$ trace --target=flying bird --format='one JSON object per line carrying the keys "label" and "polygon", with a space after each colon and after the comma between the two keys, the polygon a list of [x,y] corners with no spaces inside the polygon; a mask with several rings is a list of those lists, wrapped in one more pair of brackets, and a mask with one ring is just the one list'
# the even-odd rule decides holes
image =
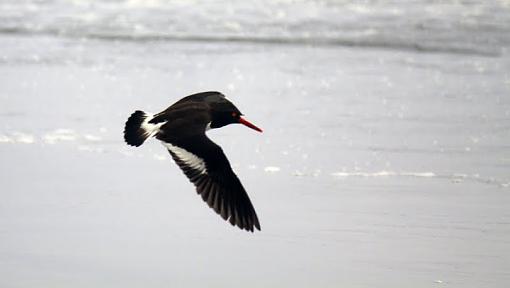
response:
{"label": "flying bird", "polygon": [[129,117],[125,125],[124,134],[125,142],[129,145],[139,147],[147,138],[154,137],[162,142],[169,152],[171,156],[190,181],[194,184],[197,192],[208,205],[225,220],[242,229],[253,232],[255,228],[260,230],[260,224],[254,208],[241,182],[233,171],[229,162],[221,147],[209,139],[205,134],[206,130],[218,128],[231,124],[239,123],[262,133],[262,130],[245,119],[239,109],[222,94],[218,92],[211,91],[194,94],[183,98],[161,112],[154,115],[138,110]]}

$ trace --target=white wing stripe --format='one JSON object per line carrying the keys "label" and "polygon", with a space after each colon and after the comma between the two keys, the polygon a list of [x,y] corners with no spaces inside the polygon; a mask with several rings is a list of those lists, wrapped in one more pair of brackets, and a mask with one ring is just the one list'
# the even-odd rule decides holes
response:
{"label": "white wing stripe", "polygon": [[173,153],[183,162],[187,165],[196,170],[200,171],[201,174],[206,174],[206,167],[205,162],[201,158],[190,152],[180,147],[173,145],[169,143],[163,142],[163,145]]}

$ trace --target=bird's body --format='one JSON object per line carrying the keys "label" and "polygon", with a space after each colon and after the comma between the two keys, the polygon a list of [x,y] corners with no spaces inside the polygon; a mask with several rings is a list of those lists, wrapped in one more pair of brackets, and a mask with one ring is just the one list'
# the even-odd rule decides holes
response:
{"label": "bird's body", "polygon": [[220,147],[208,138],[204,133],[209,129],[222,127],[229,124],[240,123],[261,132],[261,130],[241,117],[241,112],[219,92],[202,92],[185,97],[158,114],[150,115],[142,111],[135,111],[129,118],[124,129],[124,138],[127,144],[134,146],[140,146],[148,138],[153,136],[162,142],[178,165],[191,182],[195,185],[197,193],[201,195],[202,199],[224,219],[240,228],[253,232],[254,228],[261,230],[257,215],[245,190],[238,178],[233,171],[228,160]]}

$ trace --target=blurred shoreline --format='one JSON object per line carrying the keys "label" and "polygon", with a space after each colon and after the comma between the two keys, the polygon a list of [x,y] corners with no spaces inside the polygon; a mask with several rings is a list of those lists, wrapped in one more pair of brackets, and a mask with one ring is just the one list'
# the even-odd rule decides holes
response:
{"label": "blurred shoreline", "polygon": [[[0,1],[0,197],[0,287],[227,287],[231,286],[254,287],[502,287],[509,283],[510,243],[510,145],[510,56],[510,15],[507,1],[413,1],[403,6],[400,1],[364,1],[355,5],[348,1],[222,1],[221,5],[206,1],[65,1],[6,1]],[[125,146],[121,135],[127,118],[136,108],[156,113],[187,94],[215,89],[226,94],[248,118],[265,130],[262,135],[235,125],[207,132],[209,137],[223,148],[256,208],[263,230],[259,233],[245,233],[227,225],[205,205],[160,143],[149,141],[139,148]]]}

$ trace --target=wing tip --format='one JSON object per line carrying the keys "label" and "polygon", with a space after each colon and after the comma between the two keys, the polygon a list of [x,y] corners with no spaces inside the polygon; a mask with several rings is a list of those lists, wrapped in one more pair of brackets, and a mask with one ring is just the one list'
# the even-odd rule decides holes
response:
{"label": "wing tip", "polygon": [[244,219],[236,221],[230,221],[231,226],[237,226],[239,229],[254,233],[256,230],[261,231],[261,227],[257,217],[256,214],[252,214],[251,218]]}
{"label": "wing tip", "polygon": [[261,231],[261,229],[258,218],[252,204],[237,177],[232,173],[239,186],[237,187],[229,185],[223,186],[227,183],[218,182],[209,175],[200,171],[184,162],[173,150],[169,149],[168,150],[172,157],[187,177],[195,186],[196,192],[209,207],[225,221],[238,228],[252,233],[256,230]]}

